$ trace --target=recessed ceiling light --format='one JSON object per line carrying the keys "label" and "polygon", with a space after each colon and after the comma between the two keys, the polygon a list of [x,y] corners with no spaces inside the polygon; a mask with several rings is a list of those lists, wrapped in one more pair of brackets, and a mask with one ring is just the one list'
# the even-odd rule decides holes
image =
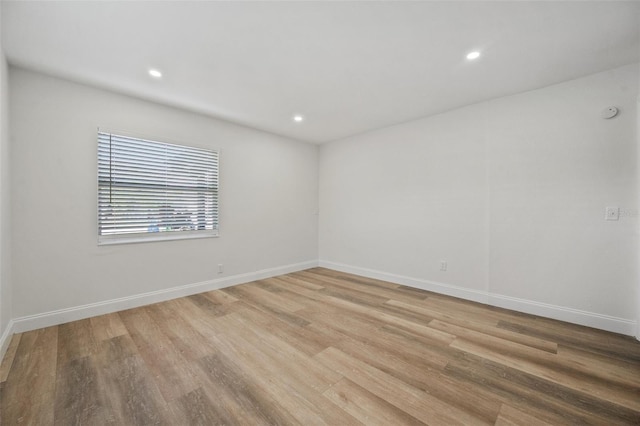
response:
{"label": "recessed ceiling light", "polygon": [[149,75],[156,78],[160,78],[162,77],[162,73],[159,70],[155,69],[149,69]]}
{"label": "recessed ceiling light", "polygon": [[294,121],[299,123],[303,121],[304,119],[303,115],[297,114],[293,116],[293,119]]}
{"label": "recessed ceiling light", "polygon": [[474,51],[467,54],[466,57],[469,60],[474,60],[480,57],[480,52],[478,51]]}

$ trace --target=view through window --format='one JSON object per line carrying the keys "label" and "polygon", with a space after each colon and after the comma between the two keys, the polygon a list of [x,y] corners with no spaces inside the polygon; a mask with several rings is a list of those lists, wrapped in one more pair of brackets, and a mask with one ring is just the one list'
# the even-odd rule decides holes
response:
{"label": "view through window", "polygon": [[152,239],[196,238],[218,235],[218,207],[219,155],[218,151],[149,140],[99,131],[98,136],[98,240],[101,244],[142,241]]}

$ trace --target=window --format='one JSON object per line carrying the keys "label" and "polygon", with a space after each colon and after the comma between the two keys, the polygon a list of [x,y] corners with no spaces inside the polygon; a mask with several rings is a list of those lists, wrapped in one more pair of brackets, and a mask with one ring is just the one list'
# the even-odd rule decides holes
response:
{"label": "window", "polygon": [[207,237],[218,236],[218,174],[219,155],[218,151],[166,143],[114,134],[98,130],[98,244],[133,242],[152,240]]}

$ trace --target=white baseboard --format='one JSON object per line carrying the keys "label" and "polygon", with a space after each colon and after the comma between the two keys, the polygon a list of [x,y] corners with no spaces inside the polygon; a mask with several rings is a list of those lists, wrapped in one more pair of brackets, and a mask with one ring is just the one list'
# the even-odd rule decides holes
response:
{"label": "white baseboard", "polygon": [[0,363],[1,363],[7,350],[14,332],[14,321],[10,320],[7,326],[4,331],[0,337]]}
{"label": "white baseboard", "polygon": [[636,336],[636,321],[560,306],[506,296],[484,291],[464,288],[448,284],[398,275],[329,261],[319,260],[319,266],[339,271],[381,280],[434,292],[499,307],[539,316],[563,321],[595,328],[631,336]]}
{"label": "white baseboard", "polygon": [[444,283],[420,279],[327,261],[321,260],[288,265],[196,283],[79,306],[16,318],[10,321],[0,339],[0,361],[7,348],[13,334],[61,324],[72,321],[160,302],[176,298],[227,287],[319,266],[335,270],[371,278],[378,279],[425,290],[526,313],[587,326],[631,336],[636,336],[636,321],[560,306],[506,296],[483,291],[464,288]]}
{"label": "white baseboard", "polygon": [[318,262],[314,260],[300,263],[282,266],[190,284],[136,295],[68,308],[17,318],[12,321],[12,333],[18,333],[61,324],[68,322],[142,306],[209,291],[298,271],[318,266]]}

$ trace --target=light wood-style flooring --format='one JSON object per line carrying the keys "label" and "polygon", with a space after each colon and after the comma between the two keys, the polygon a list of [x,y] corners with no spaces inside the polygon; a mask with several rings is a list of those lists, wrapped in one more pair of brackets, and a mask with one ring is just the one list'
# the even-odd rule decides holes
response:
{"label": "light wood-style flooring", "polygon": [[640,343],[632,338],[500,309],[397,285],[320,268],[301,272],[15,335],[0,368],[2,425],[234,425],[418,425],[640,424]]}

